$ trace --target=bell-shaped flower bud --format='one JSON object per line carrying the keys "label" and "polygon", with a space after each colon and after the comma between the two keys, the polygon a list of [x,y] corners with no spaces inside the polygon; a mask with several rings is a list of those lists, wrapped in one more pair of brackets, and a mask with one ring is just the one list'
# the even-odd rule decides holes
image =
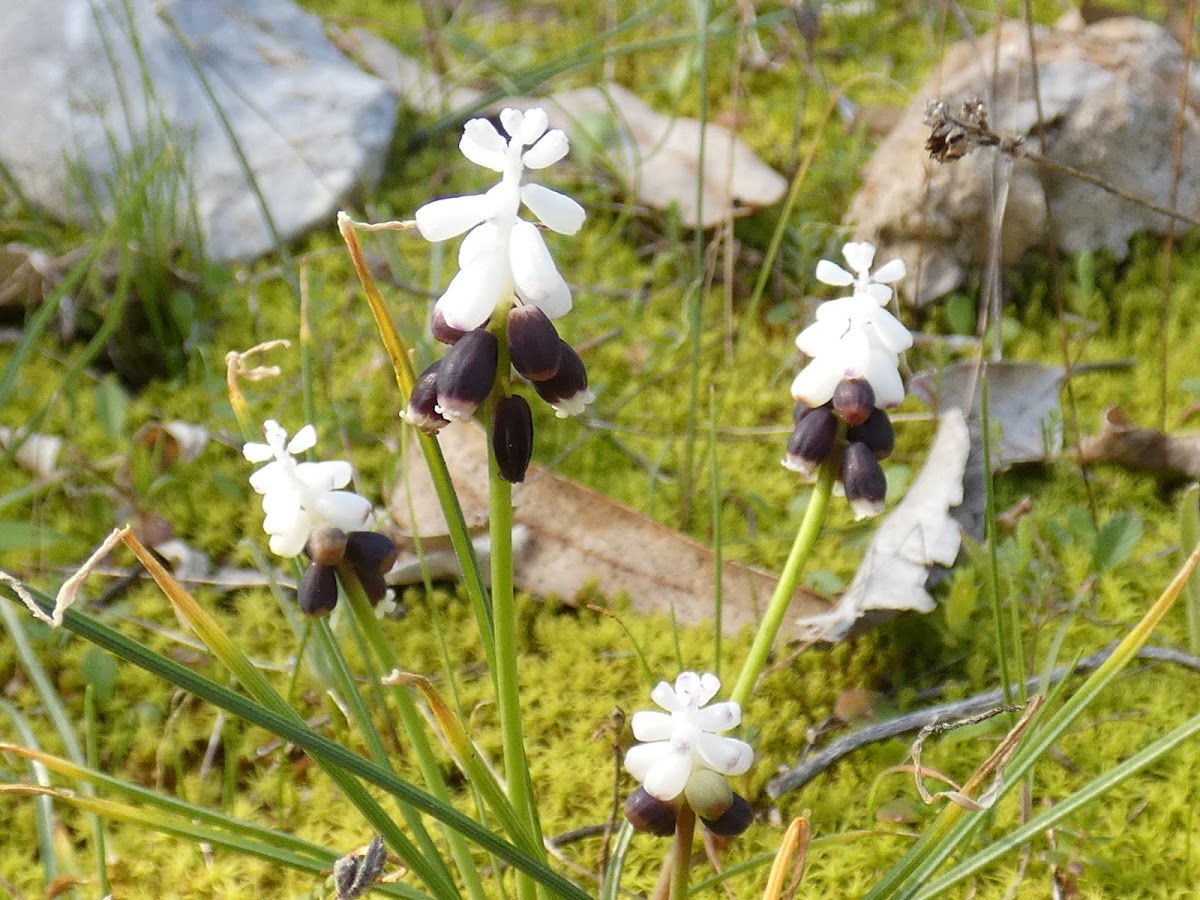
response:
{"label": "bell-shaped flower bud", "polygon": [[846,497],[857,521],[883,512],[886,492],[886,479],[882,468],[873,451],[865,443],[853,442],[846,447],[843,458],[842,479]]}
{"label": "bell-shaped flower bud", "polygon": [[434,409],[448,420],[469,420],[491,392],[497,372],[498,358],[498,341],[494,335],[482,328],[476,328],[464,335],[447,353],[437,374],[437,403]]}
{"label": "bell-shaped flower bud", "polygon": [[467,332],[464,330],[453,327],[446,320],[444,313],[440,310],[435,309],[431,322],[431,335],[439,342],[450,345],[456,344]]}
{"label": "bell-shaped flower bud", "polygon": [[582,413],[588,403],[594,400],[594,396],[588,389],[588,380],[586,368],[581,358],[566,342],[560,341],[561,359],[558,370],[554,376],[546,381],[534,382],[533,386],[538,394],[555,408],[557,416],[561,418]]}
{"label": "bell-shaped flower bud", "polygon": [[437,360],[426,369],[416,380],[406,408],[400,415],[404,421],[426,434],[434,434],[449,422],[437,409],[438,376],[443,364],[444,360]]}
{"label": "bell-shaped flower bud", "polygon": [[353,569],[366,595],[372,604],[377,604],[386,598],[388,588],[384,577],[394,564],[398,554],[398,550],[394,541],[385,535],[371,531],[357,531],[349,534],[346,541],[345,558]]}
{"label": "bell-shaped flower bud", "polygon": [[624,812],[626,817],[636,831],[663,837],[672,835],[676,829],[677,803],[660,800],[649,793],[642,787],[637,787],[629,797],[624,806]]}
{"label": "bell-shaped flower bud", "polygon": [[532,414],[527,401],[519,395],[498,397],[495,405],[492,435],[492,443],[497,462],[500,479],[512,483],[523,482],[531,457],[533,445],[533,425]]}
{"label": "bell-shaped flower bud", "polygon": [[802,417],[795,427],[789,439],[783,465],[787,468],[807,476],[812,475],[818,466],[826,459],[833,448],[837,435],[837,419],[830,405],[823,405],[812,410]]}
{"label": "bell-shaped flower bud", "polygon": [[876,406],[875,393],[870,383],[864,378],[848,378],[839,382],[834,391],[832,399],[832,406],[839,418],[851,425],[859,425],[866,421]]}
{"label": "bell-shaped flower bud", "polygon": [[326,566],[336,566],[342,560],[346,550],[347,542],[347,534],[342,530],[332,526],[321,526],[312,531],[304,548],[306,553],[313,562]]}
{"label": "bell-shaped flower bud", "polygon": [[865,422],[847,429],[847,439],[851,442],[860,442],[866,444],[873,452],[876,458],[880,460],[888,458],[894,450],[895,437],[893,427],[888,415],[883,409],[875,409]]}
{"label": "bell-shaped flower bud", "polygon": [[723,815],[733,804],[734,794],[725,777],[710,769],[701,768],[696,770],[689,778],[685,788],[684,795],[689,806],[703,819],[714,820]]}
{"label": "bell-shaped flower bud", "polygon": [[543,311],[535,306],[520,306],[510,311],[507,321],[507,333],[510,357],[513,365],[523,377],[533,382],[542,382],[554,377],[558,371],[562,358],[562,343],[553,324]]}
{"label": "bell-shaped flower bud", "polygon": [[725,812],[715,819],[711,819],[701,816],[702,823],[711,833],[724,837],[734,837],[743,833],[753,821],[753,810],[749,802],[743,797],[735,793],[731,804]]}
{"label": "bell-shaped flower bud", "polygon": [[797,400],[794,405],[792,413],[792,419],[794,425],[798,424],[805,415],[812,410],[813,407],[803,400]]}
{"label": "bell-shaped flower bud", "polygon": [[310,617],[317,618],[326,616],[335,608],[338,598],[338,588],[335,567],[312,561],[303,573],[297,592],[298,603],[303,613]]}

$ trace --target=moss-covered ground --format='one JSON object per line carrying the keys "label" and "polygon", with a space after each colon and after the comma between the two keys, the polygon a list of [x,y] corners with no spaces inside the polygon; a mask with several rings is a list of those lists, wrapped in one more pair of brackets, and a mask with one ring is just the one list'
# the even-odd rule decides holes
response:
{"label": "moss-covered ground", "polygon": [[[739,261],[732,284],[717,283],[703,298],[697,472],[684,472],[690,365],[685,299],[693,261],[692,237],[661,215],[629,214],[614,198],[614,180],[580,161],[554,174],[590,211],[583,233],[551,244],[559,266],[575,287],[576,309],[560,329],[576,345],[613,332],[585,354],[603,430],[538,411],[536,460],[705,541],[713,541],[709,467],[718,465],[724,555],[778,570],[787,554],[807,491],[778,465],[792,403],[786,389],[798,362],[792,339],[801,324],[817,258],[834,258],[845,231],[837,224],[873,143],[860,129],[813,131],[829,98],[796,61],[802,44],[785,8],[760,8],[774,23],[763,34],[783,65],[740,75],[740,96],[731,99],[733,39],[726,33],[710,43],[709,112],[743,117],[742,136],[773,166],[789,168],[798,98],[807,97],[801,150],[820,142],[761,315],[746,324],[739,318],[778,213],[769,210],[738,224]],[[182,539],[220,563],[252,566],[266,542],[224,383],[224,353],[300,333],[298,306],[277,262],[263,261],[217,283],[184,371],[128,392],[98,365],[71,373],[83,345],[42,341],[21,368],[1,418],[9,426],[44,416],[38,428],[66,438],[60,478],[38,485],[13,464],[0,467],[0,566],[51,590],[116,523],[138,513],[161,517]],[[770,672],[745,712],[760,760],[739,786],[763,815],[724,855],[729,864],[773,851],[792,817],[808,815],[815,835],[801,896],[859,897],[896,861],[931,814],[917,799],[910,776],[887,771],[906,760],[909,737],[870,746],[773,804],[764,783],[795,760],[847,691],[868,691],[880,715],[997,686],[997,645],[980,569],[968,559],[935,591],[944,608],[923,618],[906,614],[837,647],[807,650]],[[225,719],[212,771],[200,773],[217,712],[69,636],[27,620],[26,631],[72,716],[81,723],[85,686],[95,691],[101,768],[347,852],[371,835],[320,770],[263,731]],[[1067,457],[997,479],[999,510],[1028,495],[1033,505],[1016,532],[1001,531],[998,555],[1004,605],[1020,610],[1027,663],[1034,672],[1094,652],[1125,633],[1165,586],[1178,562],[1177,482],[1108,468],[1090,473],[1095,522],[1132,512],[1144,529],[1128,558],[1096,575],[1086,525],[1093,516],[1081,471]],[[603,727],[613,712],[648,706],[635,643],[658,676],[714,667],[712,627],[673,630],[668,616],[636,616],[609,597],[621,621],[533,597],[519,598],[522,683],[531,766],[547,835],[604,822],[613,811],[614,744]],[[1012,359],[1061,363],[1055,292],[1073,318],[1067,350],[1076,363],[1129,360],[1131,365],[1076,378],[1069,419],[1089,431],[1112,403],[1150,425],[1159,406],[1163,242],[1146,236],[1127,260],[1033,260],[1010,272],[1004,355]],[[1190,742],[967,886],[960,896],[1048,896],[1056,874],[1084,897],[1190,897],[1200,880],[1200,748]],[[325,454],[353,460],[362,492],[383,500],[397,480],[398,393],[333,223],[290,249],[307,262],[311,299],[313,413]],[[1114,684],[1035,772],[1027,798],[1034,812],[1053,804],[1196,712],[1197,673],[1139,662]],[[571,63],[571,48],[636,8],[550,1],[460,7],[440,36],[471,79],[495,83],[545,63],[563,62],[555,87],[599,82],[604,59]],[[123,823],[107,828],[115,896],[301,897],[319,887],[312,877]],[[830,85],[848,84],[855,103],[905,103],[939,55],[940,16],[921,3],[866,15],[824,15],[816,60]],[[404,590],[405,617],[384,624],[405,667],[447,682],[436,633],[447,643],[459,700],[486,752],[499,756],[496,713],[465,594],[448,584]],[[355,736],[303,666],[293,680],[297,642],[267,589],[196,593],[303,714],[355,747]],[[405,217],[431,197],[483,189],[485,176],[458,156],[455,126],[409,141],[427,120],[402,118],[392,165],[356,217]],[[676,33],[693,38],[615,57],[615,78],[660,108],[697,113],[694,24],[687,6],[661,5],[618,43]],[[221,680],[227,676],[204,652],[181,642],[168,602],[151,585],[92,579],[89,609],[155,648]],[[445,284],[453,265],[414,235],[364,236],[401,331],[429,358],[420,334],[427,303],[404,287]],[[1196,397],[1187,381],[1200,354],[1200,240],[1176,247],[1168,329],[1167,421],[1174,423]],[[43,894],[32,804],[0,798],[0,891]],[[421,8],[382,0],[309,0],[308,7],[338,24],[363,24],[420,53]],[[283,377],[246,387],[252,419],[276,418],[293,430],[309,418],[299,352],[274,352]],[[827,590],[850,579],[871,532],[835,503],[809,578]],[[216,438],[197,460],[160,471],[131,437],[147,421],[201,422]],[[8,634],[0,637],[0,686],[48,750],[62,750]],[[961,782],[994,748],[1000,724],[931,741],[924,762]],[[85,878],[93,872],[87,819],[60,808],[59,854]],[[900,426],[890,473],[898,484],[919,467],[933,427],[917,418]],[[638,836],[626,866],[628,888],[645,894],[653,884],[666,844]],[[52,244],[71,237],[34,226],[13,196],[0,207],[0,235]],[[1010,797],[975,839],[979,843],[1012,827],[1024,814]],[[721,674],[730,684],[750,642],[747,635],[723,642]],[[1187,648],[1182,608],[1166,619],[1153,642]],[[731,881],[733,897],[759,896],[767,870],[760,866]],[[591,837],[564,847],[565,856],[593,869],[600,845]],[[747,325],[732,358],[720,338],[729,325]],[[917,326],[949,331],[952,317],[932,309]],[[0,759],[3,781],[27,778],[22,763]],[[748,439],[735,431],[777,425],[779,434]],[[706,437],[711,395],[719,428],[715,445]],[[400,771],[414,771],[403,744],[392,747]],[[940,360],[914,351],[913,371]],[[1036,14],[1049,22],[1057,6],[1042,2]],[[8,717],[0,717],[0,739],[14,737]]]}

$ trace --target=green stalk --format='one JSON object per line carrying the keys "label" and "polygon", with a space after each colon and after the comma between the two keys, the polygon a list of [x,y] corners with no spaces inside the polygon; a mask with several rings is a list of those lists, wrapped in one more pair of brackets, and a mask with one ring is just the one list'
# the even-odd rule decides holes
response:
{"label": "green stalk", "polygon": [[[450,805],[451,797],[436,756],[426,734],[423,720],[407,688],[398,686],[391,691],[398,708],[402,727],[408,740],[408,745],[416,760],[429,792],[438,799]],[[339,578],[351,615],[378,662],[379,668],[391,671],[399,668],[392,646],[383,632],[353,568],[344,562],[339,565]],[[486,896],[477,867],[464,838],[459,834],[443,826],[443,832],[469,897],[480,900]],[[510,835],[515,841],[519,836]]]}
{"label": "green stalk", "polygon": [[[107,872],[106,834],[103,819],[98,815],[92,815],[92,833],[93,847],[96,858],[97,878],[98,890],[101,896],[110,896],[112,891]],[[85,747],[88,767],[97,768],[98,754],[94,688],[89,684],[85,689],[84,699],[85,713]]]}
{"label": "green stalk", "polygon": [[[418,437],[448,530],[479,627],[489,672],[495,673],[493,628],[487,588],[484,583],[466,522],[443,455],[435,437],[418,433]],[[383,344],[392,366],[402,405],[406,404],[417,378],[407,350],[391,319],[386,303],[375,284],[359,245],[353,221],[343,212],[339,212],[337,219],[338,226],[365,294]]]}
{"label": "green stalk", "polygon": [[[692,287],[687,300],[690,359],[689,396],[686,423],[685,459],[681,474],[681,518],[685,524],[690,520],[695,483],[696,446],[697,440],[701,350],[701,335],[706,284],[704,259],[705,251],[704,229],[697,223],[693,236],[693,266]],[[697,36],[699,125],[701,137],[698,150],[696,185],[697,216],[702,219],[705,194],[704,177],[708,111],[708,28],[711,11],[709,0],[693,0],[693,12],[698,20]]]}
{"label": "green stalk", "polygon": [[696,820],[695,813],[687,803],[683,801],[680,805],[676,821],[676,828],[670,857],[672,869],[671,873],[670,900],[685,900],[689,892],[691,860]]}
{"label": "green stalk", "polygon": [[[490,329],[496,336],[499,344],[497,376],[486,410],[488,441],[490,568],[491,576],[492,618],[495,643],[495,677],[502,742],[504,771],[510,800],[530,833],[540,836],[541,832],[525,751],[521,717],[513,575],[512,516],[512,485],[501,478],[493,441],[494,420],[492,415],[497,399],[508,392],[510,385],[509,373],[511,364],[507,343],[506,325],[509,303],[498,304]],[[526,876],[518,876],[518,896],[533,897],[534,883]],[[529,848],[539,858],[544,858],[543,847]]]}
{"label": "green stalk", "polygon": [[[981,421],[983,468],[985,492],[985,535],[987,542],[989,563],[987,573],[989,599],[992,612],[1001,683],[1006,705],[1024,703],[1025,697],[1023,649],[1019,627],[1019,614],[1014,603],[1012,617],[1006,629],[1001,609],[996,525],[997,517],[991,459],[991,422],[989,412],[988,375],[985,367],[981,376]],[[1019,672],[1018,701],[1014,701],[1013,684],[1009,665],[1007,647],[1010,642],[1013,647],[1013,655]]]}
{"label": "green stalk", "polygon": [[759,677],[766,665],[769,654],[797,586],[802,569],[809,559],[824,521],[835,478],[835,453],[821,464],[817,481],[790,553],[730,698],[744,707]]}

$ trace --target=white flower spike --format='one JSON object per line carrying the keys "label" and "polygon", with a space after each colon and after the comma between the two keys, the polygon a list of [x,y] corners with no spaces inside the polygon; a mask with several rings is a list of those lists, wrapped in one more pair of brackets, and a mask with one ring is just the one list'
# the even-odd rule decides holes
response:
{"label": "white flower spike", "polygon": [[899,354],[912,346],[912,334],[885,306],[893,291],[882,281],[894,281],[904,276],[904,263],[894,259],[872,275],[870,268],[876,249],[869,243],[846,244],[843,254],[856,276],[825,259],[817,266],[817,277],[824,283],[842,286],[854,285],[853,295],[827,302],[818,307],[814,322],[800,333],[796,341],[798,347],[812,359],[797,376],[792,385],[792,396],[814,408],[830,401],[838,384],[845,379],[866,379],[874,390],[877,406],[884,410],[903,401],[904,389],[899,372]]}
{"label": "white flower spike", "polygon": [[648,793],[661,801],[672,801],[682,793],[693,773],[706,769],[724,776],[741,775],[749,769],[754,759],[751,746],[738,739],[719,736],[740,724],[741,710],[737,702],[727,701],[705,706],[717,693],[721,684],[715,675],[684,672],[677,678],[673,689],[667,682],[660,682],[651,693],[652,700],[668,712],[640,711],[633,715],[632,726],[634,736],[645,743],[637,744],[627,752],[624,762],[625,768],[640,782]]}
{"label": "white flower spike", "polygon": [[458,259],[460,269],[435,306],[452,328],[468,331],[483,324],[498,304],[515,294],[522,303],[536,306],[552,319],[568,313],[572,304],[570,290],[555,265],[538,227],[518,216],[523,203],[544,226],[563,235],[576,234],[585,219],[585,211],[575,200],[541,185],[524,182],[525,169],[540,170],[562,159],[570,149],[567,137],[560,129],[548,129],[548,115],[538,107],[525,112],[510,108],[502,111],[499,118],[509,138],[505,138],[487,119],[472,119],[465,124],[459,150],[472,162],[501,174],[501,181],[485,193],[434,200],[418,209],[415,216],[419,231],[427,240],[438,242],[468,232],[460,248]]}
{"label": "white flower spike", "polygon": [[249,479],[253,489],[263,496],[264,530],[270,537],[269,545],[272,552],[285,557],[293,557],[300,553],[314,528],[328,525],[347,531],[361,530],[367,521],[373,507],[368,500],[350,491],[339,490],[350,482],[353,473],[351,465],[345,461],[297,462],[293,456],[313,448],[316,442],[316,432],[312,425],[306,425],[288,441],[286,431],[274,420],[267,420],[263,428],[267,443],[248,442],[243,448],[243,455],[250,463],[266,462]]}
{"label": "white flower spike", "polygon": [[905,263],[899,259],[890,261],[874,273],[869,272],[877,249],[869,242],[849,242],[843,246],[843,255],[852,272],[828,260],[819,260],[815,275],[820,282],[834,286],[854,286],[854,294],[869,294],[882,306],[890,301],[893,291],[889,285],[906,277]]}

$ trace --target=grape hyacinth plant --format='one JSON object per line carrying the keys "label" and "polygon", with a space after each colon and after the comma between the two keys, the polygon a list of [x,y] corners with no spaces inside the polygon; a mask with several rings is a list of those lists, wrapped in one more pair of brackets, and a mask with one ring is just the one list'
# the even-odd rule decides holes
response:
{"label": "grape hyacinth plant", "polygon": [[335,608],[338,597],[337,572],[344,562],[372,603],[385,599],[388,589],[383,576],[396,560],[396,544],[388,537],[365,528],[373,510],[369,500],[345,488],[354,474],[351,465],[346,461],[297,462],[295,456],[313,449],[317,440],[315,428],[307,424],[289,440],[286,431],[274,420],[267,420],[263,427],[266,443],[246,442],[242,454],[249,461],[266,463],[250,476],[251,487],[262,496],[263,528],[268,535],[271,552],[289,559],[304,551],[312,560],[305,569],[298,588],[298,604],[308,616],[326,616]]}
{"label": "grape hyacinth plant", "polygon": [[886,307],[895,293],[891,285],[905,277],[906,271],[902,260],[893,260],[872,272],[876,247],[866,242],[848,242],[841,251],[849,269],[824,259],[816,267],[816,279],[833,287],[852,287],[850,295],[820,304],[812,323],[801,331],[795,343],[810,359],[792,382],[793,426],[782,465],[817,482],[778,584],[732,694],[734,701],[744,704],[764,666],[803,569],[822,526],[831,494],[838,489],[845,495],[856,520],[883,512],[887,485],[880,461],[890,455],[894,446],[894,432],[886,410],[901,403],[905,394],[899,370],[900,355],[912,345],[912,334]]}

